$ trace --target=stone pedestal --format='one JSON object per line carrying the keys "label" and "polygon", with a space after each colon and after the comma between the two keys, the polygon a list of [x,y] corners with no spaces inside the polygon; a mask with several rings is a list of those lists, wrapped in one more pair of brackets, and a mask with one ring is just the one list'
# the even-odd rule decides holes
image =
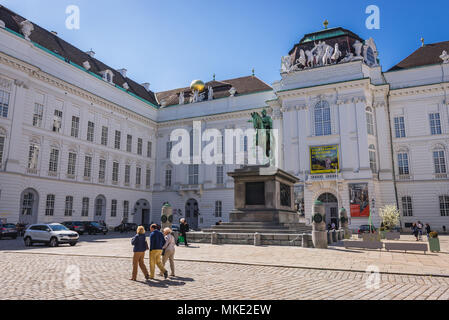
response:
{"label": "stone pedestal", "polygon": [[342,207],[339,211],[340,221],[340,230],[341,228],[344,232],[343,238],[348,239],[350,238],[350,231],[348,225],[348,217],[346,209]]}
{"label": "stone pedestal", "polygon": [[313,244],[315,248],[321,248],[326,249],[328,246],[328,233],[326,229],[325,216],[325,209],[322,202],[317,200],[314,205],[312,219],[312,238]]}
{"label": "stone pedestal", "polygon": [[169,203],[165,203],[162,207],[161,214],[161,229],[163,232],[163,229],[167,227],[171,229],[173,220],[173,217],[172,208]]}

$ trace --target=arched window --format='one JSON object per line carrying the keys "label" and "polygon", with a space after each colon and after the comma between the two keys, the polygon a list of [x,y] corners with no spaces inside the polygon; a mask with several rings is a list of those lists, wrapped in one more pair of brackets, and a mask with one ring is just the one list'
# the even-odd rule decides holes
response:
{"label": "arched window", "polygon": [[315,105],[314,110],[314,114],[315,134],[316,136],[331,135],[331,125],[330,108],[328,102],[324,101],[320,101]]}
{"label": "arched window", "polygon": [[376,151],[375,147],[372,143],[369,147],[369,155],[370,167],[373,173],[377,173],[377,168]]}

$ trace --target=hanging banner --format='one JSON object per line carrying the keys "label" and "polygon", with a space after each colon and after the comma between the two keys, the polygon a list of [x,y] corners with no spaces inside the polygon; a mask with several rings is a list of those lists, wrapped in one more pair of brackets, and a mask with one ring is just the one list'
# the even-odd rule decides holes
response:
{"label": "hanging banner", "polygon": [[338,145],[331,145],[329,146],[322,146],[310,147],[311,174],[324,173],[335,173],[339,168],[339,160]]}
{"label": "hanging banner", "polygon": [[368,183],[358,183],[356,184],[348,184],[349,189],[350,205],[350,211],[351,217],[369,217],[370,213],[369,201],[368,192]]}

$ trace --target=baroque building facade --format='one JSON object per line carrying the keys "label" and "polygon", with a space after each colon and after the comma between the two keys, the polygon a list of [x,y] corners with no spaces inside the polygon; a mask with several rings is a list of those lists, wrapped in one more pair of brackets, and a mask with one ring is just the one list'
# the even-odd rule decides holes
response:
{"label": "baroque building facade", "polygon": [[[225,174],[242,164],[173,164],[170,158],[171,150],[176,143],[169,139],[173,130],[182,128],[192,133],[193,122],[198,121],[202,130],[217,129],[222,133],[227,129],[251,129],[251,113],[267,109],[278,132],[280,145],[279,166],[300,179],[295,191],[299,220],[309,223],[314,202],[320,200],[325,203],[327,223],[338,223],[339,211],[343,206],[348,212],[352,229],[368,223],[370,212],[374,224],[380,225],[379,208],[388,204],[396,204],[401,212],[401,227],[420,220],[438,230],[449,225],[449,180],[447,174],[449,139],[449,65],[447,56],[449,42],[425,45],[388,71],[382,71],[375,42],[371,39],[365,40],[345,28],[326,29],[305,35],[282,60],[280,79],[270,86],[254,76],[202,83],[204,90],[198,91],[188,87],[157,93],[151,91],[148,84],[137,84],[126,76],[126,69],[115,70],[95,58],[95,53],[82,51],[4,7],[0,6],[0,217],[11,222],[60,222],[70,220],[98,220],[114,226],[125,220],[139,224],[159,221],[162,205],[167,202],[174,208],[175,218],[185,217],[194,229],[207,227],[220,220],[226,221],[234,203],[233,180]],[[252,149],[243,136],[239,150],[246,154]],[[222,138],[216,145],[219,150],[225,144]]]}

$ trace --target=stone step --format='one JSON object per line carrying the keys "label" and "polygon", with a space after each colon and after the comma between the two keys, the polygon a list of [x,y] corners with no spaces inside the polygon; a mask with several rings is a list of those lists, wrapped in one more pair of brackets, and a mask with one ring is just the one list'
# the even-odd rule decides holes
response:
{"label": "stone step", "polygon": [[209,228],[201,230],[206,233],[210,233],[215,232],[220,234],[225,233],[249,233],[253,234],[257,232],[257,233],[264,234],[271,234],[275,233],[286,234],[293,234],[310,233],[310,229],[275,229],[259,228],[255,228],[227,229],[222,229],[220,230],[212,228]]}

